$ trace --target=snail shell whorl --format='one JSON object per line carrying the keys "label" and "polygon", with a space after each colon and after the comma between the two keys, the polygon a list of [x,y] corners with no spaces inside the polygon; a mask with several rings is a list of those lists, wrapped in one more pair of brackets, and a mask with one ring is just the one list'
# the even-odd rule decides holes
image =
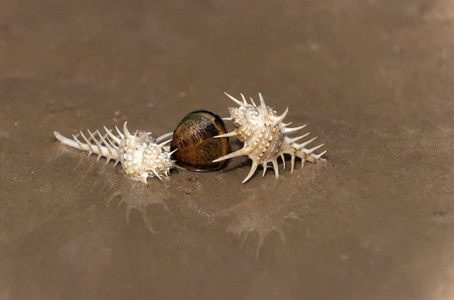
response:
{"label": "snail shell whorl", "polygon": [[178,125],[173,135],[173,139],[171,143],[171,151],[179,149],[172,155],[178,165],[187,169],[195,171],[214,171],[223,167],[225,161],[217,162],[212,161],[227,154],[228,148],[228,138],[214,138],[214,136],[225,134],[226,130],[223,120],[217,115],[207,110],[196,110],[186,115]]}

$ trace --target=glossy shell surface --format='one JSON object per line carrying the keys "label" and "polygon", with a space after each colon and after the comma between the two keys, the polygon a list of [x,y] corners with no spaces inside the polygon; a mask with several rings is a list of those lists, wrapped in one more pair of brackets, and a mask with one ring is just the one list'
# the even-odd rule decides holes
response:
{"label": "glossy shell surface", "polygon": [[216,162],[212,161],[227,154],[228,148],[228,138],[213,138],[216,136],[226,133],[225,125],[222,119],[217,115],[207,110],[196,110],[186,115],[178,125],[174,132],[171,144],[171,151],[177,150],[172,157],[178,165],[189,170],[196,171],[216,171],[223,167],[225,163],[224,161]]}

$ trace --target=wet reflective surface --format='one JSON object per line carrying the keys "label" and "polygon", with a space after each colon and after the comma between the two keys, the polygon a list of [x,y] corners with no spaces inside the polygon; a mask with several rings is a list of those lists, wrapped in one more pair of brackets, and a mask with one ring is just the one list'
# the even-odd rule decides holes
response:
{"label": "wet reflective surface", "polygon": [[[448,1],[296,1],[232,3],[224,1],[168,2],[80,1],[68,4],[55,1],[5,1],[0,1],[0,166],[0,299],[410,299],[451,299],[454,295],[453,238],[454,234],[453,155],[454,141],[453,58],[454,6]],[[280,163],[279,180],[270,169],[262,179],[260,168],[247,184],[240,184],[251,168],[247,157],[233,159],[218,173],[195,173],[180,169],[173,172],[168,180],[149,179],[148,186],[128,179],[117,167],[55,142],[53,130],[68,136],[80,130],[115,126],[127,120],[129,128],[150,131],[156,136],[173,131],[183,115],[202,106],[226,118],[231,102],[222,92],[256,98],[259,91],[279,115],[289,106],[287,121],[297,126],[305,124],[327,151],[327,162],[301,169],[299,160],[293,174]],[[232,152],[242,145],[231,138]]]}

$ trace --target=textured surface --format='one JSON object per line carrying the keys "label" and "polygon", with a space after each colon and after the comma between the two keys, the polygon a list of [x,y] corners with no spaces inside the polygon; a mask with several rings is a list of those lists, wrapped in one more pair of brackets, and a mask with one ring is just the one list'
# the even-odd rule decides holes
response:
{"label": "textured surface", "polygon": [[318,137],[307,140],[302,143],[295,143],[303,138],[308,136],[311,132],[307,132],[303,135],[290,138],[289,134],[297,132],[306,127],[306,124],[301,126],[290,128],[291,122],[287,123],[282,122],[288,113],[288,107],[282,115],[278,116],[273,108],[266,105],[261,94],[259,92],[260,105],[256,105],[251,97],[249,104],[242,93],[242,102],[227,94],[229,98],[240,106],[235,108],[229,107],[231,118],[235,126],[235,130],[220,136],[224,137],[228,136],[237,138],[245,144],[241,149],[216,159],[214,162],[226,160],[246,155],[251,159],[252,165],[248,174],[242,183],[247,182],[255,172],[259,164],[263,168],[262,177],[266,174],[267,169],[271,163],[277,179],[279,175],[279,168],[278,159],[279,157],[285,170],[285,164],[286,156],[290,156],[290,167],[291,173],[293,173],[295,164],[295,157],[301,158],[301,168],[303,168],[306,161],[310,161],[315,164],[327,160],[321,157],[326,153],[326,150],[317,154],[313,152],[321,147],[325,144],[320,144],[312,148],[305,147]]}
{"label": "textured surface", "polygon": [[220,162],[212,162],[216,159],[227,154],[228,148],[228,138],[216,138],[214,137],[226,133],[226,128],[222,118],[218,115],[206,110],[197,110],[187,114],[177,125],[173,133],[172,140],[170,144],[170,151],[175,151],[172,156],[178,166],[194,171],[213,171],[221,169],[225,165],[226,161]]}
{"label": "textured surface", "polygon": [[[454,156],[454,63],[454,4],[450,1],[417,0],[275,1],[62,1],[0,0],[0,171],[0,299],[413,299],[454,299]],[[69,136],[79,130],[124,124],[153,132],[154,137],[173,130],[184,114],[203,107],[224,116],[228,115],[224,90],[233,95],[262,93],[267,103],[280,114],[289,106],[287,120],[295,125],[309,124],[306,128],[325,142],[328,162],[280,172],[279,180],[269,171],[263,179],[258,172],[247,184],[239,184],[251,166],[246,157],[233,159],[222,172],[201,174],[180,171],[163,181],[149,179],[149,186],[129,180],[116,169],[54,141],[53,130]],[[242,145],[232,140],[233,151]]]}

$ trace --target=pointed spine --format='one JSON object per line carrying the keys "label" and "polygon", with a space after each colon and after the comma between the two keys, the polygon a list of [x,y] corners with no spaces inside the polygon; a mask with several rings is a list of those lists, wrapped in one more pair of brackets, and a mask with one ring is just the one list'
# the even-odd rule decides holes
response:
{"label": "pointed spine", "polygon": [[84,135],[81,130],[80,134],[85,142],[85,143],[81,142],[74,134],[72,140],[63,136],[59,132],[54,132],[55,137],[62,143],[73,148],[88,152],[89,152],[89,156],[94,153],[98,155],[98,159],[103,156],[108,160],[119,160],[119,155],[118,148],[108,144],[102,136],[98,134],[102,142],[103,143],[99,142],[97,138],[88,129],[88,132],[92,140],[92,142]]}
{"label": "pointed spine", "polygon": [[243,148],[239,150],[231,153],[227,155],[221,157],[215,160],[213,160],[213,162],[217,162],[221,161],[235,157],[239,156],[248,155],[250,151],[249,150],[248,148]]}
{"label": "pointed spine", "polygon": [[215,136],[214,137],[214,138],[218,138],[231,137],[236,136],[239,134],[235,131],[232,132],[223,134]]}
{"label": "pointed spine", "polygon": [[232,96],[230,95],[226,92],[224,92],[225,95],[229,97],[229,98],[240,106],[243,106],[243,104],[238,100]]}
{"label": "pointed spine", "polygon": [[288,107],[287,107],[284,113],[280,116],[274,121],[274,125],[277,125],[282,122],[285,117],[287,116],[288,112]]}

